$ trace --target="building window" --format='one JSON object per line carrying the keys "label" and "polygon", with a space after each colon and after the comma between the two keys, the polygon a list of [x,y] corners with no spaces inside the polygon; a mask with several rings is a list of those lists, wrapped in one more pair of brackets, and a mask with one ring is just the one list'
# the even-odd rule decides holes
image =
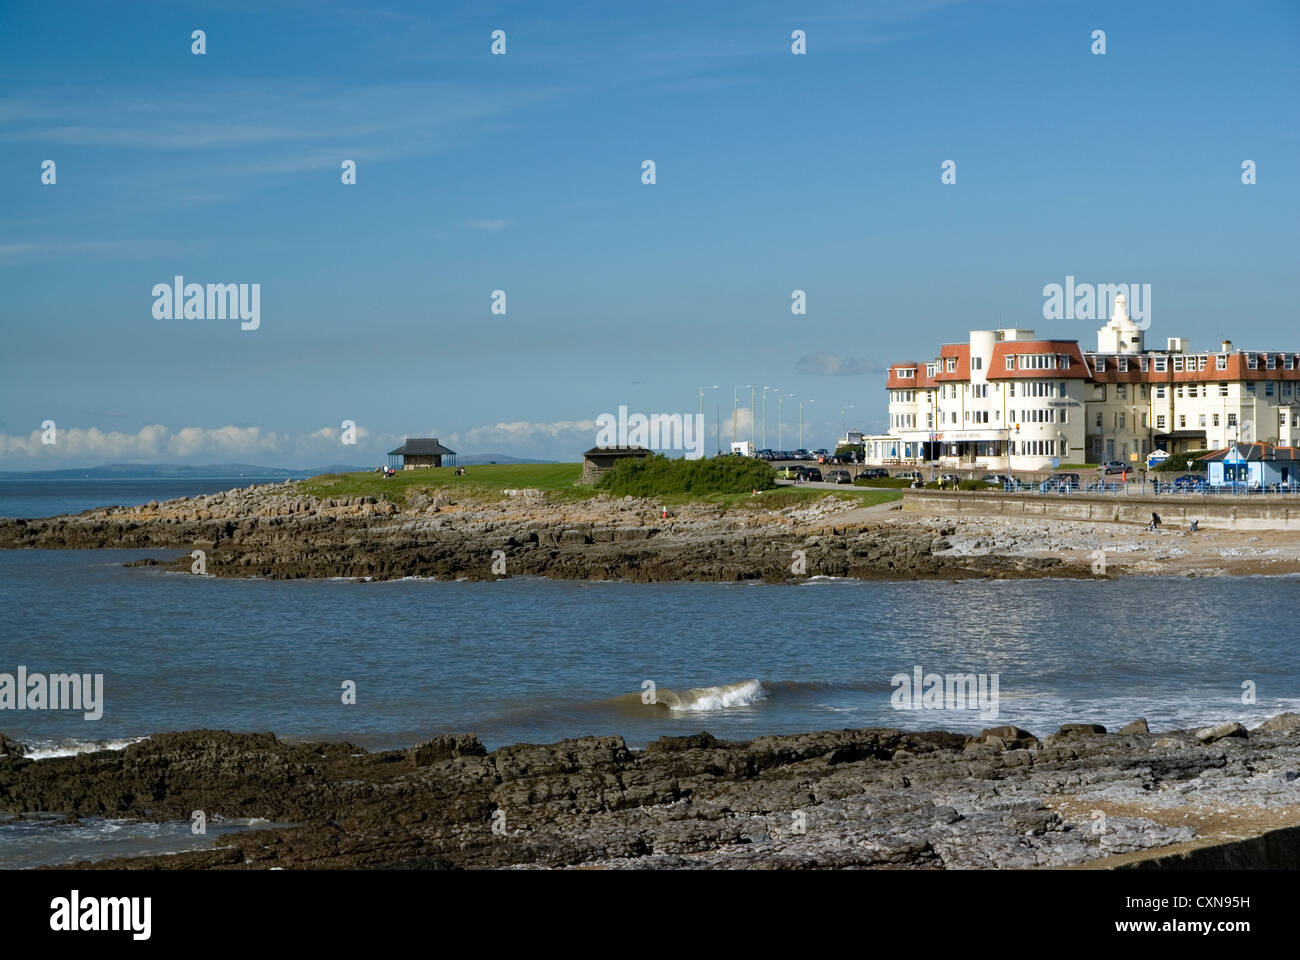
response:
{"label": "building window", "polygon": [[1184,387],[1180,384],[1176,389],[1176,398],[1184,398]]}
{"label": "building window", "polygon": [[1279,412],[1279,426],[1285,428],[1287,425],[1287,413],[1284,409]]}
{"label": "building window", "polygon": [[1126,357],[1120,357],[1117,361],[1118,370],[1122,372],[1127,372],[1128,368],[1128,362]]}
{"label": "building window", "polygon": [[1173,368],[1174,372],[1183,372],[1184,368],[1184,357],[1178,356],[1173,359]]}
{"label": "building window", "polygon": [[1246,381],[1246,388],[1248,392],[1254,394],[1256,391],[1256,385],[1254,381]]}
{"label": "building window", "polygon": [[1284,359],[1284,369],[1289,370],[1294,369],[1294,355],[1286,355]]}
{"label": "building window", "polygon": [[1014,370],[1014,355],[1007,355],[1005,358],[1005,366],[1006,370]]}
{"label": "building window", "polygon": [[1216,356],[1216,370],[1227,370],[1227,354],[1221,354]]}
{"label": "building window", "polygon": [[1162,356],[1154,359],[1154,368],[1156,372],[1167,372],[1167,358]]}
{"label": "building window", "polygon": [[1276,369],[1276,355],[1268,354],[1266,360],[1266,369],[1271,370]]}
{"label": "building window", "polygon": [[1060,423],[1068,423],[1068,410],[1063,407],[1060,411]]}
{"label": "building window", "polygon": [[1096,415],[1096,429],[1101,430],[1103,426],[1103,415],[1100,411]]}
{"label": "building window", "polygon": [[1069,355],[1061,355],[1059,358],[1059,365],[1061,369],[1070,369],[1070,359]]}
{"label": "building window", "polygon": [[1162,384],[1156,386],[1156,399],[1166,399],[1166,386]]}
{"label": "building window", "polygon": [[1148,372],[1149,363],[1147,358],[1144,357],[1139,359],[1140,371],[1143,372]]}
{"label": "building window", "polygon": [[956,369],[956,358],[947,358],[946,363],[946,368],[947,372],[954,372]]}
{"label": "building window", "polygon": [[1199,426],[1203,428],[1206,426],[1206,414],[1199,414]]}
{"label": "building window", "polygon": [[1156,420],[1156,428],[1160,430],[1164,430],[1166,423],[1166,419],[1165,415],[1157,415]]}
{"label": "building window", "polygon": [[1249,369],[1258,369],[1258,356],[1254,354],[1249,354],[1247,357],[1247,364]]}
{"label": "building window", "polygon": [[1116,386],[1116,395],[1117,399],[1126,399],[1127,393],[1127,385],[1119,382]]}
{"label": "building window", "polygon": [[1227,397],[1229,394],[1228,383],[1224,382],[1219,382],[1219,397]]}
{"label": "building window", "polygon": [[1237,427],[1237,415],[1234,411],[1234,413],[1227,413],[1227,427]]}
{"label": "building window", "polygon": [[973,356],[971,360],[972,369],[977,370],[982,369],[982,358],[978,356]]}
{"label": "building window", "polygon": [[1117,429],[1124,429],[1126,424],[1125,423],[1125,413],[1119,413],[1118,416]]}
{"label": "building window", "polygon": [[1270,397],[1274,396],[1274,381],[1267,381],[1265,385],[1265,396]]}
{"label": "building window", "polygon": [[1106,389],[1104,384],[1094,384],[1094,400],[1103,401],[1106,399]]}
{"label": "building window", "polygon": [[1220,427],[1220,414],[1216,413],[1212,415],[1212,426],[1216,427]]}
{"label": "building window", "polygon": [[1095,365],[1096,372],[1104,372],[1106,368],[1105,358],[1100,356],[1096,358]]}
{"label": "building window", "polygon": [[1179,428],[1182,429],[1186,427],[1186,414],[1179,414]]}

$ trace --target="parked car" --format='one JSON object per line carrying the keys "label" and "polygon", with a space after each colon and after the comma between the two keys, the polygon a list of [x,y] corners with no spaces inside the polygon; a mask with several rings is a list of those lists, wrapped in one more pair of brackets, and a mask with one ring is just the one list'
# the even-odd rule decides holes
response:
{"label": "parked car", "polygon": [[985,474],[980,478],[982,482],[990,486],[1004,487],[1011,482],[1011,478],[1007,475],[999,474]]}
{"label": "parked car", "polygon": [[1117,460],[1111,460],[1102,464],[1102,470],[1105,476],[1117,473],[1130,473],[1134,472],[1134,468],[1132,464]]}
{"label": "parked car", "polygon": [[827,475],[827,481],[839,484],[848,484],[852,482],[852,478],[850,474],[847,470],[838,469],[830,471]]}
{"label": "parked car", "polygon": [[802,448],[797,448],[793,453],[793,459],[806,460],[811,458],[809,451]]}
{"label": "parked car", "polygon": [[857,478],[862,479],[874,479],[889,478],[890,475],[888,470],[884,468],[868,468],[858,473]]}
{"label": "parked car", "polygon": [[903,479],[915,481],[925,480],[919,470],[904,470],[899,473],[894,475],[894,479]]}
{"label": "parked car", "polygon": [[1200,488],[1204,483],[1204,478],[1191,474],[1184,474],[1177,477],[1173,480],[1173,485],[1174,489],[1179,491]]}
{"label": "parked car", "polygon": [[808,482],[823,482],[823,477],[819,468],[810,466],[804,468],[804,480]]}
{"label": "parked car", "polygon": [[800,479],[804,472],[804,468],[800,466],[787,466],[776,472],[779,479],[794,480]]}

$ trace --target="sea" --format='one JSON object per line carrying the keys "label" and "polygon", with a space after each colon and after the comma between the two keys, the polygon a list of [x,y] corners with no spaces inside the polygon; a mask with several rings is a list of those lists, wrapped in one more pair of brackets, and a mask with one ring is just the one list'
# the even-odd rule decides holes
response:
{"label": "sea", "polygon": [[[0,710],[0,732],[26,745],[37,761],[92,749],[118,749],[157,732],[204,728],[272,732],[291,741],[342,740],[373,750],[405,747],[440,733],[474,732],[487,748],[591,735],[620,735],[634,748],[660,737],[707,731],[723,739],[868,726],[971,732],[1009,722],[1042,736],[1069,722],[1098,722],[1112,729],[1143,716],[1155,731],[1236,719],[1252,725],[1283,711],[1300,709],[1300,660],[1293,623],[1300,604],[1300,577],[1146,578],[1075,580],[870,582],[816,578],[797,585],[716,583],[643,584],[514,578],[494,582],[220,579],[122,564],[139,558],[180,556],[180,550],[0,551],[0,672],[102,674],[102,716],[87,720],[84,710]],[[0,867],[186,849],[212,841],[190,836],[186,826],[50,819],[0,820]],[[192,483],[103,481],[65,493],[56,513],[112,502],[124,505],[248,484],[238,481],[201,490]],[[974,674],[985,700],[935,704],[904,690],[916,676]],[[34,496],[7,492],[0,512],[34,502]]]}

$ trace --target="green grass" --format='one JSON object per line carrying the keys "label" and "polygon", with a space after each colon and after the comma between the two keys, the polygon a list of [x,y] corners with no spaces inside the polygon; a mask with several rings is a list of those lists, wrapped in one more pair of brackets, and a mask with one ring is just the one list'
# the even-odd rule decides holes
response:
{"label": "green grass", "polygon": [[505,489],[532,488],[548,491],[548,496],[581,498],[593,496],[597,491],[593,487],[576,485],[581,471],[580,463],[560,464],[507,464],[466,466],[464,475],[456,476],[454,467],[448,467],[400,471],[393,478],[386,478],[375,472],[319,475],[300,482],[302,492],[318,497],[337,498],[364,496],[384,497],[398,504],[404,504],[408,495],[414,491],[435,492],[444,491],[451,495],[488,499],[503,497]]}
{"label": "green grass", "polygon": [[[441,492],[476,499],[501,499],[506,489],[532,488],[546,491],[548,500],[586,499],[600,494],[619,495],[592,485],[577,485],[582,465],[574,464],[511,464],[466,466],[466,475],[456,476],[452,467],[401,471],[389,480],[374,472],[318,475],[300,482],[299,489],[305,494],[326,498],[345,498],[363,496],[382,497],[403,506],[409,494],[418,491],[429,493]],[[776,509],[808,503],[830,496],[868,506],[901,498],[899,491],[863,488],[836,490],[794,488],[786,486],[764,489],[755,497],[750,486],[742,492],[674,492],[651,496],[667,505],[680,505],[694,503],[712,504],[728,509]]]}

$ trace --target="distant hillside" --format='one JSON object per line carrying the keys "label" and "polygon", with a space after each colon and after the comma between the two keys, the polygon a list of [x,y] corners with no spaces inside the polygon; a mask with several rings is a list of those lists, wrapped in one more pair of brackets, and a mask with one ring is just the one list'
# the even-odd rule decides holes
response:
{"label": "distant hillside", "polygon": [[557,463],[561,461],[513,457],[508,455],[493,453],[482,453],[484,454],[457,455],[457,465],[470,465],[494,463],[499,464],[538,464]]}
{"label": "distant hillside", "polygon": [[17,472],[19,471],[0,472],[0,479],[132,479],[234,477],[278,478],[301,478],[326,473],[353,472],[375,468],[338,464],[302,469],[290,469],[260,465],[236,463],[201,465],[197,466],[168,464],[110,464],[84,468]]}

